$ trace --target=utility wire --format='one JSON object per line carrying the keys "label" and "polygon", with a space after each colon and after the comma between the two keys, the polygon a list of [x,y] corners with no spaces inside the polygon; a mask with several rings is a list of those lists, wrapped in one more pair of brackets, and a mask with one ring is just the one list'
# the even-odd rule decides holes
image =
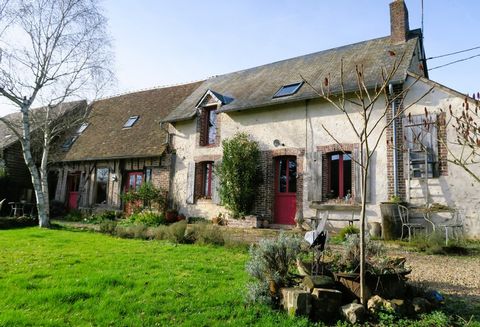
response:
{"label": "utility wire", "polygon": [[480,46],[476,46],[476,47],[471,48],[454,52],[437,56],[430,57],[425,59],[426,60],[435,59],[444,57],[453,55],[470,51],[478,49],[480,49]]}
{"label": "utility wire", "polygon": [[480,54],[476,54],[478,55],[475,55],[465,58],[453,61],[442,65],[436,66],[432,68],[428,69],[428,71],[429,71],[440,68],[451,65],[456,63],[461,62],[472,59],[476,57],[480,57]]}

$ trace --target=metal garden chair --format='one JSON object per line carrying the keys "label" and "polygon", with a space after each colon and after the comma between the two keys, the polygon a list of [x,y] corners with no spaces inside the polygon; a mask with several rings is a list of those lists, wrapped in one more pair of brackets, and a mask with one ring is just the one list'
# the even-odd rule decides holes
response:
{"label": "metal garden chair", "polygon": [[449,236],[449,229],[451,229],[452,233],[452,235],[458,242],[459,236],[458,232],[463,235],[463,220],[461,217],[460,213],[456,210],[452,210],[451,214],[452,218],[442,223],[438,224],[438,227],[443,228],[444,228],[445,232],[445,240],[446,246],[448,246]]}
{"label": "metal garden chair", "polygon": [[409,209],[406,207],[402,205],[398,205],[398,210],[399,216],[401,220],[402,225],[401,228],[401,239],[403,239],[404,231],[405,226],[408,230],[408,234],[409,242],[411,241],[412,229],[414,234],[416,229],[425,229],[425,225],[424,227],[423,224],[410,222]]}
{"label": "metal garden chair", "polygon": [[0,214],[2,209],[3,204],[6,200],[5,197],[4,199],[0,201]]}

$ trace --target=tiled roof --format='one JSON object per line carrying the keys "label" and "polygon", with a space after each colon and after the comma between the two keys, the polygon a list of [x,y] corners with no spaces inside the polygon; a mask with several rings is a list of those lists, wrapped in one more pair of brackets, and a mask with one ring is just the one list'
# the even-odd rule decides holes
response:
{"label": "tiled roof", "polygon": [[[75,101],[63,103],[53,108],[50,112],[50,119],[54,120],[62,117],[73,110],[80,109],[78,110],[85,109],[87,104],[85,100],[78,101]],[[0,149],[7,147],[18,140],[15,134],[0,120]],[[42,123],[45,111],[45,107],[32,109],[30,112],[30,116],[32,123],[31,127],[31,132],[34,132],[38,127],[38,122]],[[13,124],[18,132],[21,134],[22,120],[22,115],[19,111],[5,116],[2,118]]]}
{"label": "tiled roof", "polygon": [[163,121],[173,122],[193,118],[196,112],[195,106],[208,89],[209,90],[234,99],[221,107],[220,112],[249,109],[283,103],[315,98],[319,96],[308,85],[304,84],[295,95],[273,99],[273,95],[284,85],[300,82],[302,76],[318,90],[328,75],[331,92],[339,92],[341,88],[340,69],[342,59],[344,70],[344,84],[346,91],[355,89],[356,85],[355,65],[363,65],[365,81],[368,87],[373,87],[381,81],[381,69],[392,69],[394,62],[404,55],[396,73],[391,80],[392,83],[401,83],[405,80],[407,71],[414,55],[418,41],[418,31],[411,31],[411,37],[407,42],[399,44],[392,44],[390,37],[383,37],[306,55],[257,67],[214,77],[207,80],[189,96],[172,112]]}
{"label": "tiled roof", "polygon": [[[89,125],[73,144],[68,151],[59,153],[55,161],[69,161],[94,160],[116,158],[135,158],[161,155],[165,149],[166,133],[161,129],[160,121],[176,107],[203,82],[193,83],[136,92],[97,101],[93,103],[88,121]],[[138,121],[130,128],[122,128],[130,116],[139,116]]]}

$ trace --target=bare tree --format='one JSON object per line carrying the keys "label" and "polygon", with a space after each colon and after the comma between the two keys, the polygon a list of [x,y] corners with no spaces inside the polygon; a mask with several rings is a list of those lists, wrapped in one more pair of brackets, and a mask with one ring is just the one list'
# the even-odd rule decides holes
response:
{"label": "bare tree", "polygon": [[[0,23],[0,29],[3,33],[0,45],[2,55],[0,63],[0,95],[18,108],[22,115],[21,125],[17,128],[0,118],[16,135],[21,143],[25,162],[30,172],[36,198],[40,227],[49,227],[47,168],[50,143],[63,127],[55,123],[56,119],[52,109],[57,108],[63,103],[79,97],[96,96],[111,76],[109,69],[111,56],[109,42],[106,31],[106,20],[102,13],[96,0],[9,0],[6,4]],[[40,166],[37,166],[32,153],[32,122],[42,131],[42,151]],[[31,114],[34,105],[43,106],[39,117]]]}
{"label": "bare tree", "polygon": [[[403,102],[404,97],[416,83],[418,79],[398,92],[392,92],[391,83],[401,64],[405,60],[404,54],[398,57],[394,52],[388,54],[395,58],[390,68],[382,68],[380,81],[373,87],[366,82],[363,65],[356,65],[354,75],[356,82],[356,88],[347,90],[345,86],[346,79],[344,73],[343,60],[341,64],[340,79],[340,89],[333,93],[330,88],[330,76],[325,77],[324,82],[320,89],[314,87],[309,81],[302,77],[303,81],[307,84],[323,99],[339,112],[344,115],[356,137],[359,147],[359,157],[350,159],[361,168],[361,185],[360,246],[360,299],[362,304],[366,306],[365,277],[365,236],[367,193],[367,182],[370,177],[370,169],[373,157],[387,129],[412,106],[428,94],[431,89],[407,106]],[[346,153],[336,131],[329,130],[326,126],[322,124],[324,130],[340,148],[342,152]],[[392,111],[393,103],[397,103],[396,110]],[[391,146],[393,150],[393,141]]]}
{"label": "bare tree", "polygon": [[453,108],[450,104],[448,112],[449,115],[444,123],[446,127],[451,126],[455,131],[455,135],[453,139],[449,140],[445,137],[439,137],[439,143],[445,146],[448,153],[447,161],[459,166],[463,169],[475,180],[480,183],[480,172],[471,167],[480,165],[480,113],[479,102],[480,94],[477,94],[476,100],[474,94],[472,98],[465,97],[462,108]]}

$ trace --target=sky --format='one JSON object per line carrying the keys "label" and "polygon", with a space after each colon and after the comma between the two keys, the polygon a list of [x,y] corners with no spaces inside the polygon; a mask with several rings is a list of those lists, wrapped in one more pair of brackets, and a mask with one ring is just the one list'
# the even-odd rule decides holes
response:
{"label": "sky", "polygon": [[[110,95],[204,79],[211,76],[223,74],[378,37],[390,35],[389,0],[287,0],[167,0],[104,0],[100,3],[109,22],[109,31],[113,41],[114,65],[117,81],[116,86],[109,91]],[[427,58],[480,46],[478,14],[480,10],[480,0],[424,0],[424,44]],[[463,93],[480,92],[480,57],[430,71],[429,78]],[[409,11],[411,29],[421,27],[421,0],[405,0]],[[480,49],[427,62],[427,67],[431,68],[456,60],[480,54]],[[0,116],[12,111],[12,109],[0,104]]]}

